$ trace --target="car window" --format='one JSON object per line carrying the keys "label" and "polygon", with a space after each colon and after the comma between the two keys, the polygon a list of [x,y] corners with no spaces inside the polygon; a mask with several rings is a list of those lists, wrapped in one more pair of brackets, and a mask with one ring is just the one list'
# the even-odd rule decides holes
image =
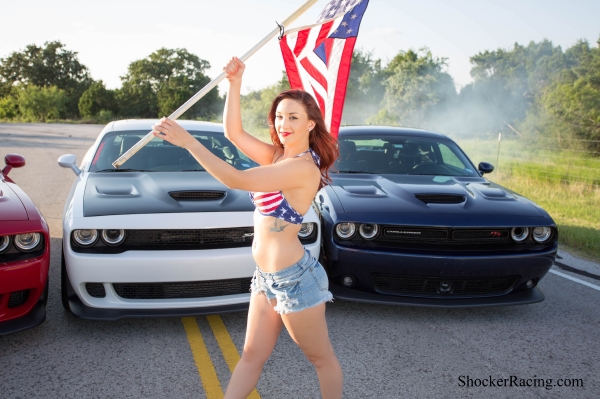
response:
{"label": "car window", "polygon": [[[121,166],[120,170],[137,170],[153,172],[178,171],[205,171],[187,150],[173,145],[168,142],[158,138],[154,138]],[[94,172],[115,170],[112,163],[148,133],[145,131],[121,131],[107,134],[102,140],[92,160],[90,172]],[[222,133],[213,132],[189,131],[193,136],[216,156],[238,169],[243,170],[258,166],[255,162],[251,160],[235,147]]]}
{"label": "car window", "polygon": [[374,138],[370,135],[369,137],[343,137],[338,141],[340,154],[332,169],[332,173],[360,173],[455,176],[477,176],[472,164],[454,142],[433,139],[398,136],[385,136]]}

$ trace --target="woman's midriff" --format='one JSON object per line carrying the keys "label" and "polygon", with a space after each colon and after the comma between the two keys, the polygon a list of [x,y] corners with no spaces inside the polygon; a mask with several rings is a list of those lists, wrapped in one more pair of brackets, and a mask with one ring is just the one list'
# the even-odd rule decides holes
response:
{"label": "woman's midriff", "polygon": [[259,215],[261,214],[255,211],[254,220],[254,238],[252,250],[253,256],[256,263],[261,270],[267,272],[275,272],[291,266],[302,258],[304,253],[304,249],[297,235],[301,226],[297,224],[292,224],[277,218],[277,225],[274,217]]}

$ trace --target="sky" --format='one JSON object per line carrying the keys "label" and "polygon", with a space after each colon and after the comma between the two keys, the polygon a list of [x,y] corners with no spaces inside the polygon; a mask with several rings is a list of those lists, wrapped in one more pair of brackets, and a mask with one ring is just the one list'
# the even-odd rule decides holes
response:
{"label": "sky", "polygon": [[[20,0],[2,4],[2,23],[0,27],[0,58],[8,57],[12,52],[23,50],[29,43],[41,46],[47,41],[62,41],[68,50],[78,52],[79,59],[89,70],[94,80],[103,80],[108,88],[118,88],[130,62],[145,58],[159,48],[184,48],[211,63],[207,75],[211,78],[218,76],[228,59],[233,55],[241,56],[267,35],[306,0],[231,0],[159,1],[105,0],[101,2],[91,2],[68,0]],[[355,48],[371,53],[374,58],[382,59],[384,65],[400,51],[428,47],[435,57],[447,57],[448,69],[458,89],[471,82],[469,57],[486,50],[509,49],[517,42],[521,44],[547,39],[565,49],[584,38],[595,46],[600,36],[600,0],[418,0],[370,0],[360,29]],[[263,88],[278,81],[284,68],[277,40],[273,39],[248,60],[243,85],[243,93]],[[320,0],[288,28],[314,24],[328,0]],[[219,87],[221,95],[227,88],[224,81]]]}

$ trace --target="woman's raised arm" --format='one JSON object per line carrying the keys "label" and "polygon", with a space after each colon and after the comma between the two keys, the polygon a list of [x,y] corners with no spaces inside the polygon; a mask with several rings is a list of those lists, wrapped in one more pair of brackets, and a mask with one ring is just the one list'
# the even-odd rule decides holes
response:
{"label": "woman's raised arm", "polygon": [[284,190],[303,186],[308,181],[314,180],[317,188],[321,171],[315,166],[313,161],[301,158],[291,159],[273,164],[269,162],[267,166],[240,171],[216,156],[191,135],[175,121],[163,117],[153,128],[155,136],[168,141],[175,145],[186,148],[205,170],[229,188],[263,192]]}
{"label": "woman's raised arm", "polygon": [[243,130],[241,115],[241,87],[242,77],[245,67],[244,63],[236,57],[233,57],[223,69],[227,74],[226,78],[229,80],[229,87],[226,98],[223,119],[223,123],[225,135],[237,148],[254,161],[261,165],[267,165],[273,163],[273,158],[276,148],[274,145],[265,143]]}

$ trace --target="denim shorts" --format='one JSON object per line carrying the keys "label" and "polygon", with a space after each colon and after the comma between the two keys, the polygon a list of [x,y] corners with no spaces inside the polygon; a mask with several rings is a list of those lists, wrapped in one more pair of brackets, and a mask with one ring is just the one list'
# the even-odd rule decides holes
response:
{"label": "denim shorts", "polygon": [[298,312],[334,299],[328,288],[328,278],[324,269],[318,261],[305,249],[303,257],[293,265],[277,272],[264,272],[257,266],[252,279],[251,288],[252,295],[261,294],[265,295],[268,300],[277,299],[277,304],[273,309],[280,314]]}

